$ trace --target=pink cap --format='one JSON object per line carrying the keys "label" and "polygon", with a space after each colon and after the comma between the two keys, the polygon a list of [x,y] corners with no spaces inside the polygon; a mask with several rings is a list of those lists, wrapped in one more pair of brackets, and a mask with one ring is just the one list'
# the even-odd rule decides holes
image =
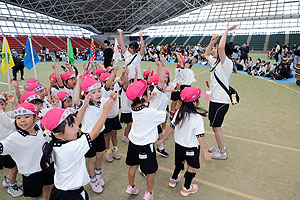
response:
{"label": "pink cap", "polygon": [[74,74],[70,72],[66,72],[62,74],[61,77],[62,81],[66,81],[67,80],[75,77],[75,74]]}
{"label": "pink cap", "polygon": [[[147,79],[149,76],[150,72],[151,71],[147,70],[143,72],[143,77]],[[152,69],[151,77],[153,75],[154,71]]]}
{"label": "pink cap", "polygon": [[126,93],[127,98],[132,101],[136,99],[137,98],[141,98],[145,91],[146,91],[147,87],[147,82],[144,80],[139,80],[141,81],[137,81],[130,85],[127,90]]}
{"label": "pink cap", "polygon": [[187,87],[183,89],[180,94],[181,99],[185,102],[191,102],[199,98],[201,94],[201,89],[193,87]]}
{"label": "pink cap", "polygon": [[29,85],[33,83],[39,83],[39,81],[37,79],[31,78],[27,80],[23,86],[26,88],[28,88]]}
{"label": "pink cap", "polygon": [[25,115],[29,114],[36,115],[38,114],[38,108],[33,104],[25,102],[26,103],[22,103],[18,105],[14,111],[14,115],[15,117],[21,115]]}
{"label": "pink cap", "polygon": [[37,92],[44,89],[45,88],[41,85],[37,83],[33,83],[31,84],[27,87],[27,91],[30,91]]}
{"label": "pink cap", "polygon": [[99,67],[99,68],[96,69],[96,74],[98,77],[103,73],[106,71],[104,70],[103,69]]}
{"label": "pink cap", "polygon": [[83,78],[83,79],[88,78],[94,78],[94,75],[92,74],[86,74]]}
{"label": "pink cap", "polygon": [[87,78],[83,79],[81,86],[81,88],[83,91],[84,92],[88,92],[95,89],[100,88],[101,88],[101,84],[93,78]]}
{"label": "pink cap", "polygon": [[148,83],[149,81],[149,85],[157,85],[158,84],[160,75],[158,74],[156,74],[150,77]]}
{"label": "pink cap", "polygon": [[41,99],[40,97],[36,92],[32,91],[27,91],[22,94],[20,99],[21,103],[28,103],[33,100],[37,99]]}
{"label": "pink cap", "polygon": [[92,73],[92,69],[88,69],[90,70],[87,70],[85,74],[88,75],[86,74],[91,74]]}
{"label": "pink cap", "polygon": [[170,74],[168,70],[165,71],[165,76],[168,77],[170,76]]}
{"label": "pink cap", "polygon": [[55,80],[56,81],[55,73],[52,73],[49,77],[49,79],[50,81]]}
{"label": "pink cap", "polygon": [[62,92],[58,92],[57,95],[59,99],[61,102],[65,101],[69,96],[70,98],[70,94],[64,91],[60,91]]}
{"label": "pink cap", "polygon": [[112,67],[107,67],[106,70],[106,72],[109,72]]}
{"label": "pink cap", "polygon": [[49,110],[41,120],[41,124],[42,128],[48,130],[52,131],[54,129],[61,123],[70,115],[73,114],[72,110],[71,108],[63,109],[58,108],[54,108],[50,110]]}
{"label": "pink cap", "polygon": [[111,74],[107,72],[106,73],[102,73],[99,79],[100,79],[101,82],[107,81],[109,78]]}
{"label": "pink cap", "polygon": [[2,93],[0,93],[0,99],[4,100],[4,101],[8,100],[6,98],[6,94]]}

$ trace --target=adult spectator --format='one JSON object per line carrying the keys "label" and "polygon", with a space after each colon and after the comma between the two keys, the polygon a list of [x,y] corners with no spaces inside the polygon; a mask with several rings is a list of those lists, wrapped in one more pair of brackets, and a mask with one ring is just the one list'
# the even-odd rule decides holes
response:
{"label": "adult spectator", "polygon": [[13,80],[15,80],[16,82],[17,78],[17,72],[20,71],[21,75],[21,80],[24,80],[24,56],[22,59],[18,56],[13,58],[15,65],[12,69],[13,71]]}
{"label": "adult spectator", "polygon": [[275,59],[278,64],[281,62],[281,51],[282,53],[281,46],[279,44],[279,42],[276,42],[275,53]]}
{"label": "adult spectator", "polygon": [[240,56],[241,62],[243,61],[242,65],[248,64],[247,63],[248,56],[249,50],[249,48],[245,42],[240,48],[240,50],[241,55]]}
{"label": "adult spectator", "polygon": [[104,41],[104,46],[105,48],[103,52],[104,61],[103,64],[104,62],[104,67],[106,68],[113,65],[112,62],[113,55],[113,51],[111,47],[110,49],[110,42],[107,40]]}
{"label": "adult spectator", "polygon": [[297,65],[298,63],[299,65],[300,57],[300,45],[299,45],[294,52],[294,65],[292,66],[296,67]]}

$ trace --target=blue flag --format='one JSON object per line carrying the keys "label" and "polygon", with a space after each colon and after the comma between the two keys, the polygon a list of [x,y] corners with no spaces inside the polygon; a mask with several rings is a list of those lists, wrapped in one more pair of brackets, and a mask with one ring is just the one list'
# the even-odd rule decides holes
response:
{"label": "blue flag", "polygon": [[[35,63],[35,65],[39,62],[40,62],[39,58],[32,45],[28,37],[27,39],[25,51],[24,64],[24,65],[28,70],[32,69],[34,65]],[[32,56],[34,59],[34,64],[33,61]],[[32,55],[33,52],[33,57]],[[31,50],[32,48],[32,52]]]}

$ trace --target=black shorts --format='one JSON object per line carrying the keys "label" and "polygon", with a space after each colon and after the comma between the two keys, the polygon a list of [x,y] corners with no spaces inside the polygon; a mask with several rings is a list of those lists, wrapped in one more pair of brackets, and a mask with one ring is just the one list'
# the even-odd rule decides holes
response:
{"label": "black shorts", "polygon": [[158,124],[157,128],[158,130],[158,134],[164,133],[163,132],[163,131],[160,124],[159,126]]}
{"label": "black shorts", "polygon": [[43,186],[46,185],[50,185],[54,184],[54,170],[53,173],[48,173],[41,171],[40,171],[27,176],[22,175],[23,180],[23,184],[24,196],[27,197],[34,197],[36,198],[41,196],[43,192]]}
{"label": "black shorts", "polygon": [[116,117],[112,118],[107,118],[105,122],[105,128],[103,132],[105,135],[105,133],[109,133],[113,130],[121,130],[122,128],[122,127],[119,120],[119,116],[117,115]]}
{"label": "black shorts", "polygon": [[120,122],[121,123],[129,123],[133,122],[132,115],[132,113],[121,113]]}
{"label": "black shorts", "polygon": [[136,145],[129,141],[128,149],[126,159],[126,164],[130,166],[140,165],[140,167],[141,171],[145,174],[152,174],[156,172],[158,168],[158,166],[156,156],[155,148],[153,144],[150,144],[142,146]]}
{"label": "black shorts", "polygon": [[180,85],[180,92],[185,88],[187,87],[191,87],[191,85]]}
{"label": "black shorts", "polygon": [[208,117],[210,121],[210,126],[213,127],[221,127],[224,120],[224,118],[229,108],[229,104],[220,103],[210,102],[209,107],[209,115]]}
{"label": "black shorts", "polygon": [[176,92],[172,92],[171,95],[171,99],[172,101],[176,101],[181,99],[180,96],[180,91],[174,91]]}
{"label": "black shorts", "polygon": [[200,152],[200,146],[196,147],[188,148],[189,147],[184,147],[176,143],[175,144],[175,165],[178,164],[179,164],[186,160],[187,164],[192,167],[196,169],[200,168],[200,162],[199,158]]}
{"label": "black shorts", "polygon": [[16,165],[15,161],[14,161],[10,155],[0,155],[0,169],[6,168],[10,169],[15,167]]}
{"label": "black shorts", "polygon": [[85,155],[86,158],[91,158],[96,156],[96,152],[103,152],[106,148],[104,136],[104,134],[102,131],[92,142],[92,146]]}
{"label": "black shorts", "polygon": [[83,187],[80,188],[76,190],[71,190],[65,191],[58,189],[55,187],[53,187],[53,188],[50,195],[50,200],[88,200],[89,198],[88,193],[85,191]]}

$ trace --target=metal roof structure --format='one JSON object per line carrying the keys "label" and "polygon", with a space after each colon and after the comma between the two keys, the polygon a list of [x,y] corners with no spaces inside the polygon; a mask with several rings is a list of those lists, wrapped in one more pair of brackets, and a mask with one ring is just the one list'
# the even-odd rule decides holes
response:
{"label": "metal roof structure", "polygon": [[203,6],[212,0],[133,0],[35,0],[0,0],[3,2],[23,8],[52,17],[67,23],[82,25],[87,29],[91,31],[100,33],[109,32],[115,32],[117,28],[122,28],[125,32],[132,33],[140,29],[144,29],[150,26],[173,18],[179,15],[190,12]]}

